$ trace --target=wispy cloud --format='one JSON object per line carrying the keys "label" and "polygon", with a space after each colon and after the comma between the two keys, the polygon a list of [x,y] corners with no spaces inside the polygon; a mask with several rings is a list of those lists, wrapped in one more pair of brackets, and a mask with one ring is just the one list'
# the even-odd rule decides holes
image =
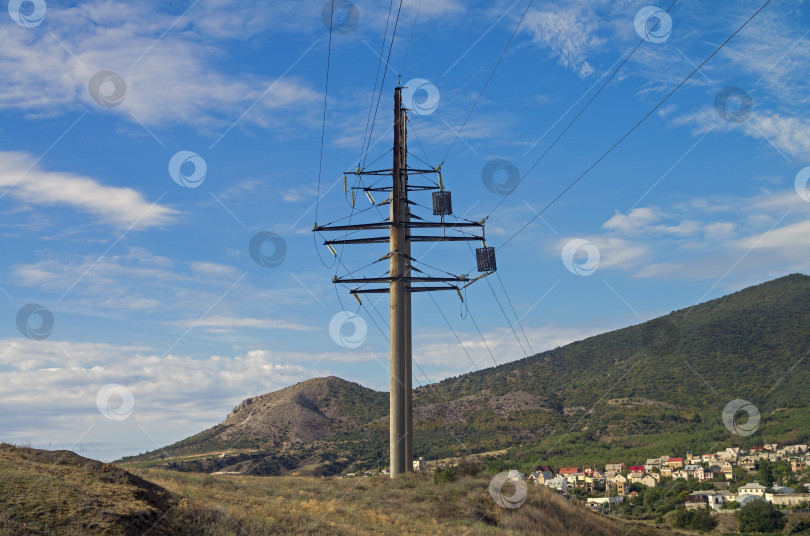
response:
{"label": "wispy cloud", "polygon": [[558,8],[554,10],[532,10],[525,17],[525,28],[531,35],[534,42],[549,50],[555,55],[562,66],[573,69],[583,78],[589,76],[594,73],[594,69],[588,61],[588,56],[604,43],[606,39],[596,36],[597,25],[592,17],[586,16],[580,8]]}
{"label": "wispy cloud", "polygon": [[676,117],[672,120],[672,124],[679,126],[693,126],[696,135],[715,130],[720,133],[738,132],[748,137],[760,140],[764,143],[771,145],[776,151],[780,151],[801,161],[810,162],[810,121],[802,117],[784,115],[780,113],[766,110],[754,112],[744,121],[740,123],[730,123],[721,118],[714,108],[706,106],[696,112]]}
{"label": "wispy cloud", "polygon": [[134,225],[138,229],[160,226],[174,221],[178,215],[177,211],[163,205],[149,202],[142,194],[131,188],[107,186],[95,179],[67,172],[57,172],[44,170],[31,155],[19,152],[0,152],[0,186],[7,195],[23,203],[38,206],[65,206],[91,215],[106,223],[122,228],[128,228]]}
{"label": "wispy cloud", "polygon": [[[307,106],[317,101],[318,93],[292,74],[281,80],[272,75],[233,72],[221,50],[211,46],[211,39],[232,37],[241,33],[254,34],[269,25],[268,10],[249,9],[220,2],[205,2],[178,20],[177,15],[155,11],[148,3],[121,3],[106,0],[48,11],[49,32],[28,32],[11,23],[3,25],[7,32],[0,54],[0,67],[7,75],[0,80],[0,109],[22,110],[30,117],[58,115],[70,110],[85,109],[116,114],[121,119],[158,128],[178,124],[215,128],[230,124],[253,103],[258,102],[243,121],[264,127],[281,127],[294,115],[301,115]],[[89,93],[88,84],[92,76],[103,68],[118,73],[126,84],[126,93],[120,105],[105,110],[96,104]],[[274,70],[278,77],[288,66],[284,65]],[[209,13],[210,17],[201,17],[199,13]]]}

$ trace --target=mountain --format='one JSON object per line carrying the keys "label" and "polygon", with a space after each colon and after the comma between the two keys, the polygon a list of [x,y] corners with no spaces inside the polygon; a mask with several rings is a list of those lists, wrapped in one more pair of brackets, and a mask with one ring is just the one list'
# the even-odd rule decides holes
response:
{"label": "mountain", "polygon": [[254,444],[258,446],[280,448],[294,444],[312,441],[332,436],[345,427],[354,427],[387,415],[388,405],[387,394],[374,391],[355,383],[332,377],[311,379],[277,391],[244,400],[218,426],[191,437],[182,442],[182,446],[193,446],[197,448],[227,448],[237,441],[242,445]]}
{"label": "mountain", "polygon": [[[810,277],[794,274],[633,326],[599,335],[536,355],[419,388],[414,391],[414,452],[427,458],[509,449],[503,459],[528,466],[541,460],[597,462],[620,453],[641,457],[725,445],[792,439],[810,441],[810,392],[803,388],[810,380],[810,360],[805,359],[810,346]],[[387,395],[332,377],[312,380],[242,402],[219,426],[155,452],[122,461],[158,464],[161,452],[173,469],[201,471],[221,470],[257,474],[326,474],[384,464],[387,453]],[[736,398],[749,401],[763,414],[756,434],[748,438],[730,433],[722,424],[724,406]],[[228,450],[228,456],[188,461],[180,457]],[[510,356],[495,356],[504,362]]]}

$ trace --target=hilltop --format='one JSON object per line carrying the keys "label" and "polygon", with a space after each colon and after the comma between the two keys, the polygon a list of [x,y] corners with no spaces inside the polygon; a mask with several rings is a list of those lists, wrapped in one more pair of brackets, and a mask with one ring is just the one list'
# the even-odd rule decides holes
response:
{"label": "hilltop", "polygon": [[[707,448],[718,441],[741,445],[769,438],[775,440],[808,440],[810,433],[806,408],[810,407],[810,393],[801,387],[810,381],[810,368],[801,365],[810,345],[810,277],[794,274],[639,324],[599,335],[539,354],[416,389],[414,395],[415,453],[428,458],[509,449],[502,459],[526,470],[542,459],[602,461],[618,449],[644,457],[669,449],[676,451]],[[313,380],[244,401],[220,425],[160,450],[123,461],[144,464],[162,463],[175,469],[197,471],[231,471],[252,474],[328,474],[385,464],[387,453],[387,395],[332,376]],[[730,435],[720,422],[724,405],[739,397],[757,405],[763,416],[758,435],[747,438]],[[227,450],[228,454],[221,458],[210,455]],[[199,455],[202,459],[187,461],[188,455]]]}

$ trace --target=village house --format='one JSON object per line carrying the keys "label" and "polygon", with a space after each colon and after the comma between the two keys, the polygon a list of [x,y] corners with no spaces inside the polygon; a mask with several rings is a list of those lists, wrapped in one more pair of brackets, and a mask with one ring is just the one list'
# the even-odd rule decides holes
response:
{"label": "village house", "polygon": [[750,457],[741,458],[738,462],[738,466],[744,469],[749,472],[752,472],[756,470],[756,463],[754,459]]}
{"label": "village house", "polygon": [[683,462],[683,458],[679,457],[675,457],[677,458],[669,458],[667,462],[667,465],[672,469],[677,469],[683,467],[684,463]]}
{"label": "village house", "polygon": [[787,446],[783,449],[789,454],[794,455],[799,455],[803,454],[807,452],[807,445],[803,444],[799,444],[795,445]]}
{"label": "village house", "polygon": [[708,503],[707,497],[704,495],[691,494],[686,496],[683,500],[684,507],[688,510],[691,509],[702,509],[706,507]]}
{"label": "village house", "polygon": [[672,472],[672,478],[675,479],[681,479],[686,480],[689,478],[689,474],[683,469],[678,469]]}
{"label": "village house", "polygon": [[763,445],[764,450],[770,451],[774,452],[778,450],[778,444],[774,443],[770,443],[772,444],[767,444]]}
{"label": "village house", "polygon": [[[711,479],[712,475],[711,471],[701,466],[696,466],[696,468],[692,474],[693,478],[701,482],[706,480]],[[708,477],[707,475],[708,472]]]}
{"label": "village house", "polygon": [[[725,493],[710,491],[696,491],[685,499],[684,498],[684,503],[687,509],[691,508],[704,507],[707,505],[715,511],[720,509],[725,503]],[[686,500],[690,498],[694,498],[690,501],[692,506]],[[697,499],[701,497],[704,499]]]}
{"label": "village house", "polygon": [[672,475],[672,468],[668,465],[662,465],[660,469],[660,475],[664,477],[671,477]]}
{"label": "village house", "polygon": [[630,466],[628,470],[629,475],[630,474],[637,473],[643,474],[645,471],[643,466]]}
{"label": "village house", "polygon": [[660,470],[660,464],[661,466],[660,460],[656,458],[650,458],[652,459],[647,459],[643,467],[644,467],[645,472],[651,472],[653,468],[659,468]]}
{"label": "village house", "polygon": [[641,472],[642,473],[636,472],[630,472],[627,477],[629,485],[630,484],[636,484],[641,483],[642,480],[645,475],[645,473]]}
{"label": "village house", "polygon": [[791,460],[791,470],[794,472],[799,472],[804,471],[804,470],[806,466],[806,462],[802,460],[793,459],[795,460]]}
{"label": "village house", "polygon": [[715,454],[703,454],[701,457],[701,461],[705,463],[710,463],[710,464],[717,461],[717,458]]}
{"label": "village house", "polygon": [[777,494],[773,493],[764,493],[764,499],[775,505],[794,506],[804,503],[810,503],[810,493]]}
{"label": "village house", "polygon": [[747,495],[751,495],[765,498],[764,497],[764,494],[766,487],[760,484],[756,483],[750,483],[738,488],[738,496]]}
{"label": "village house", "polygon": [[545,465],[540,465],[535,467],[535,471],[530,474],[528,479],[542,485],[546,481],[551,480],[554,476],[553,470],[549,466]]}
{"label": "village house", "polygon": [[612,471],[616,473],[620,473],[625,470],[626,470],[626,466],[622,463],[615,463],[613,464],[607,464],[605,468],[605,473]]}
{"label": "village house", "polygon": [[628,482],[627,478],[619,474],[609,479],[608,478],[607,483],[611,488],[615,488],[619,496],[623,496],[627,494],[628,488]]}
{"label": "village house", "polygon": [[726,475],[727,479],[729,479],[733,478],[733,466],[731,462],[726,461],[721,464],[720,468],[722,472]]}
{"label": "village house", "polygon": [[570,473],[566,475],[557,475],[563,478],[567,479],[569,487],[570,486],[577,486],[578,480],[581,473]]}
{"label": "village house", "polygon": [[639,483],[649,488],[656,486],[659,480],[658,474],[652,473],[647,473],[641,478]]}
{"label": "village house", "polygon": [[542,484],[549,488],[554,489],[559,492],[565,494],[567,490],[569,484],[568,479],[562,475],[558,475],[550,479]]}

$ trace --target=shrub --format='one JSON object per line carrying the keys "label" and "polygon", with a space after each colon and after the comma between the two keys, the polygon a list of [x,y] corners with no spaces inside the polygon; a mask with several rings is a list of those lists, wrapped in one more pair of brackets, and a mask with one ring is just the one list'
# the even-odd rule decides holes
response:
{"label": "shrub", "polygon": [[682,528],[690,530],[697,530],[703,532],[711,531],[718,525],[718,521],[713,517],[708,509],[690,510],[683,508],[679,508],[675,513],[673,517],[673,526],[676,528]]}
{"label": "shrub", "polygon": [[779,531],[785,526],[785,522],[783,514],[773,507],[771,503],[761,500],[754,500],[740,508],[736,515],[740,525],[739,530],[743,532],[761,532],[766,533]]}

